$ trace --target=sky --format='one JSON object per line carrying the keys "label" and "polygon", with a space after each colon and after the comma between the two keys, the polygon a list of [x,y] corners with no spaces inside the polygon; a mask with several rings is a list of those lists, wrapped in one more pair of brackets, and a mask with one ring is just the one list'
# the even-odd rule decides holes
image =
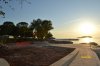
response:
{"label": "sky", "polygon": [[[28,22],[29,24],[31,23],[33,19],[37,19],[39,18],[45,20],[43,19],[51,20],[53,24],[54,29],[52,30],[51,31],[55,38],[70,38],[77,37],[85,35],[90,35],[96,37],[100,37],[99,35],[100,31],[99,29],[100,27],[100,0],[26,0],[32,3],[30,4],[29,4],[25,2],[23,2],[22,8],[18,1],[13,0],[15,1],[10,2],[10,4],[13,8],[14,6],[14,10],[13,10],[6,5],[3,4],[4,8],[1,10],[4,10],[6,14],[6,17],[4,18],[0,17],[0,24],[3,24],[4,21],[11,21],[15,23],[16,25],[18,22],[25,21],[23,22]],[[88,32],[90,29],[92,29],[91,26],[92,23],[94,28],[95,27],[94,31],[89,31],[92,33],[90,34],[86,34],[81,32],[81,30],[83,30],[83,32]],[[88,23],[90,23],[90,27],[87,27],[87,25],[85,29],[80,29],[84,27]],[[80,27],[80,25],[83,25],[83,27]],[[85,22],[86,24],[84,24]],[[90,28],[89,30],[88,28],[89,28]],[[85,30],[86,28],[86,31]]]}

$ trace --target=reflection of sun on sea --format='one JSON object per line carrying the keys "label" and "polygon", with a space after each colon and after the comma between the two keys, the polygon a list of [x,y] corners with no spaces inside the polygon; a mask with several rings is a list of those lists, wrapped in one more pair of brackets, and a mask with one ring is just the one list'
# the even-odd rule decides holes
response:
{"label": "reflection of sun on sea", "polygon": [[90,42],[94,42],[96,41],[92,38],[87,37],[85,38],[80,38],[79,43],[84,43],[88,45]]}
{"label": "reflection of sun on sea", "polygon": [[93,40],[92,38],[83,38],[83,40],[81,40],[85,43],[89,43],[94,41]]}

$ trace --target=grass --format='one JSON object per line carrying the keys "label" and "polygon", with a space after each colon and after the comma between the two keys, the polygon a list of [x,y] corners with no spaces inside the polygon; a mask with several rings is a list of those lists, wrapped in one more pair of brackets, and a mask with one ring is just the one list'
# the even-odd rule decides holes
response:
{"label": "grass", "polygon": [[28,47],[20,48],[16,48],[10,49],[12,48],[8,49],[0,49],[0,57],[5,58],[10,64],[10,66],[48,66],[58,60],[72,52],[74,49],[75,48],[70,48],[56,47],[48,46],[50,47]]}

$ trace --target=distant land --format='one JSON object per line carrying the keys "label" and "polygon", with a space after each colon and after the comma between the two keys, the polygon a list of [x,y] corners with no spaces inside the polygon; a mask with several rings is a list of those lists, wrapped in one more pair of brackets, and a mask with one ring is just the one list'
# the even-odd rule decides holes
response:
{"label": "distant land", "polygon": [[80,39],[74,38],[67,38],[69,39],[65,38],[67,39],[53,39],[56,40],[63,41],[61,40],[66,41],[66,40],[69,41],[78,41]]}
{"label": "distant land", "polygon": [[91,36],[80,36],[82,37],[77,37],[80,38],[94,38]]}

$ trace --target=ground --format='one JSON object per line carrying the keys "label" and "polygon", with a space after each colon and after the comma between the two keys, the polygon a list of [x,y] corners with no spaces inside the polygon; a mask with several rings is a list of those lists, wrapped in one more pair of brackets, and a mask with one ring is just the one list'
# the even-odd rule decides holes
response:
{"label": "ground", "polygon": [[100,47],[96,47],[98,48],[94,48],[91,50],[95,51],[95,52],[100,60]]}
{"label": "ground", "polygon": [[45,47],[36,47],[32,46],[34,47],[28,47],[20,48],[16,48],[10,49],[12,48],[8,49],[10,48],[6,49],[0,49],[0,57],[2,57],[6,59],[10,64],[12,66],[47,66],[51,64],[65,56],[74,50],[74,48],[70,48],[58,47],[51,47],[53,46]]}

